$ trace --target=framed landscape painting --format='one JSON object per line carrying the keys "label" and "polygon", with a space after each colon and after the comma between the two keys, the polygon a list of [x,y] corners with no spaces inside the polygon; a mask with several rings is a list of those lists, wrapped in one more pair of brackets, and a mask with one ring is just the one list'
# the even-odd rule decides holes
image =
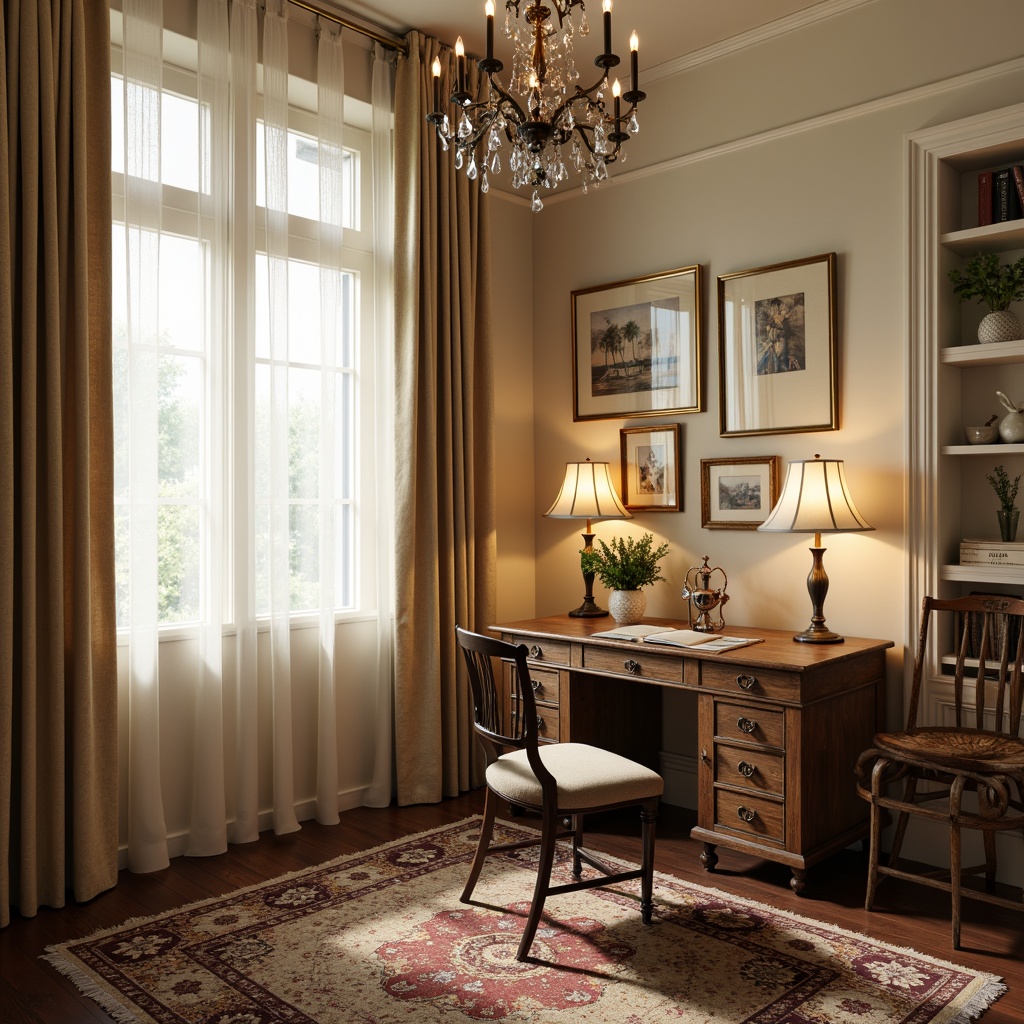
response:
{"label": "framed landscape painting", "polygon": [[702,526],[711,529],[755,529],[765,521],[778,498],[780,490],[780,456],[701,460],[701,486]]}
{"label": "framed landscape painting", "polygon": [[701,318],[702,268],[697,265],[572,292],[572,317],[575,420],[702,412],[701,373],[702,326]]}
{"label": "framed landscape painting", "polygon": [[680,470],[680,429],[678,424],[620,429],[621,489],[623,505],[630,511],[681,511]]}
{"label": "framed landscape painting", "polygon": [[724,436],[821,431],[839,429],[836,370],[835,252],[800,260],[719,276],[718,281],[720,392],[720,434]]}

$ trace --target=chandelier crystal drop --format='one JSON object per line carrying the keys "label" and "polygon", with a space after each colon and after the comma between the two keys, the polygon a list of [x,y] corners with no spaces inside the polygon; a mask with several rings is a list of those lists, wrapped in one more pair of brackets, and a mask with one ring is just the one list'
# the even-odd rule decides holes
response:
{"label": "chandelier crystal drop", "polygon": [[[432,64],[434,109],[426,118],[434,124],[443,149],[454,149],[456,169],[466,168],[469,178],[481,177],[481,189],[489,189],[488,173],[497,175],[507,161],[513,187],[531,189],[534,213],[542,209],[541,189],[554,189],[569,177],[568,164],[581,176],[584,191],[608,178],[608,166],[626,158],[621,146],[639,131],[636,107],[646,96],[638,87],[638,40],[635,30],[630,37],[630,88],[623,92],[618,79],[609,82],[609,74],[621,61],[611,50],[611,0],[602,0],[603,50],[593,59],[600,75],[590,87],[581,84],[574,57],[577,40],[591,34],[584,0],[549,0],[545,3],[505,0],[504,36],[513,43],[513,59],[507,89],[496,79],[505,66],[493,54],[495,0],[485,0],[487,55],[476,64],[486,79],[484,98],[476,100],[467,90],[466,57],[461,36],[455,44],[456,74],[449,101],[456,108],[451,118],[442,108],[441,62],[436,56]],[[505,162],[498,155],[506,140],[512,148]],[[562,146],[570,146],[564,158]]]}

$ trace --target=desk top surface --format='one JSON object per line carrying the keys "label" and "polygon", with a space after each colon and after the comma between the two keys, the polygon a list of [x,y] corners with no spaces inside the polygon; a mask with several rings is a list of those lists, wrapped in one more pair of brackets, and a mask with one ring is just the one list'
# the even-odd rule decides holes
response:
{"label": "desk top surface", "polygon": [[[836,663],[894,647],[894,641],[846,636],[843,643],[817,644],[794,641],[794,631],[727,625],[720,633],[730,636],[757,638],[764,642],[721,653],[701,653],[701,647],[677,647],[601,638],[593,639],[592,633],[614,629],[615,623],[610,617],[588,618],[572,618],[568,614],[493,625],[489,628],[494,632],[527,634],[537,637],[587,643],[615,648],[642,650],[646,653],[682,657],[692,657],[711,662],[715,661],[792,671]],[[644,616],[643,623],[681,629],[690,628],[686,621]]]}

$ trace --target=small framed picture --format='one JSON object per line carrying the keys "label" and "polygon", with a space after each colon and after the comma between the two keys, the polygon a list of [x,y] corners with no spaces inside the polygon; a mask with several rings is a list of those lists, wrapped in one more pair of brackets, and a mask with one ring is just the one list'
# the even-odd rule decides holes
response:
{"label": "small framed picture", "polygon": [[718,292],[721,436],[728,436],[837,430],[839,425],[836,372],[835,252],[718,277]]}
{"label": "small framed picture", "polygon": [[629,511],[681,511],[680,470],[681,453],[679,424],[670,424],[638,428],[624,428],[620,430],[621,468],[621,487],[623,504]]}
{"label": "small framed picture", "polygon": [[711,529],[755,529],[765,521],[780,495],[780,456],[701,460],[701,486],[702,526]]}
{"label": "small framed picture", "polygon": [[574,420],[702,412],[701,367],[702,331],[702,268],[697,265],[579,290],[572,292]]}

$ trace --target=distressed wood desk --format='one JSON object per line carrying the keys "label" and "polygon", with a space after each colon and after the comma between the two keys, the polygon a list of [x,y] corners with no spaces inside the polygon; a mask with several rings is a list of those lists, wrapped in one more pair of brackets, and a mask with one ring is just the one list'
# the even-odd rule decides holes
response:
{"label": "distressed wood desk", "polygon": [[[710,872],[717,862],[716,845],[785,864],[792,870],[791,888],[802,892],[808,867],[868,834],[868,808],[855,792],[852,765],[884,722],[885,651],[892,641],[847,637],[843,644],[817,645],[793,642],[793,632],[728,626],[727,635],[762,638],[763,642],[721,654],[702,654],[700,648],[677,648],[593,638],[591,634],[615,627],[611,618],[585,619],[556,616],[492,626],[505,641],[526,644],[542,734],[548,742],[587,742],[615,750],[655,769],[661,744],[661,692],[663,687],[696,691],[698,711],[698,824],[690,834],[705,843],[701,861]],[[645,622],[684,629],[686,623],[645,617]],[[512,666],[506,666],[504,685],[507,706]]]}

